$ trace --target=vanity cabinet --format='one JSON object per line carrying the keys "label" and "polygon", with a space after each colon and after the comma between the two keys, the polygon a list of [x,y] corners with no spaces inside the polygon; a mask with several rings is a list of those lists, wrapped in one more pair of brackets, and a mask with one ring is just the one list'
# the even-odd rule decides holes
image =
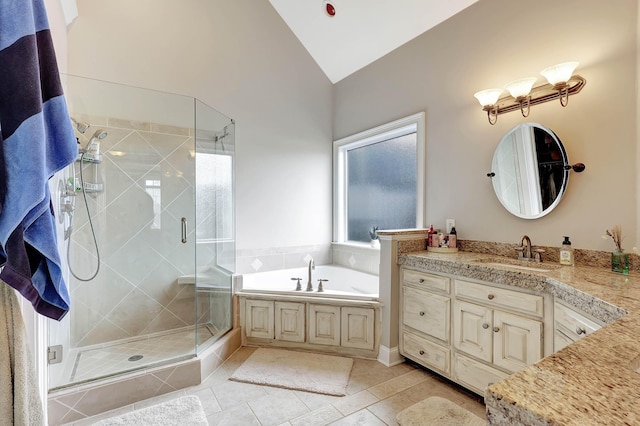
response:
{"label": "vanity cabinet", "polygon": [[486,387],[541,359],[544,354],[545,304],[550,302],[543,296],[490,283],[472,281],[454,276],[444,276],[427,272],[411,270],[403,267],[401,271],[400,301],[401,315],[399,348],[401,355],[439,373],[480,394],[484,394]]}
{"label": "vanity cabinet", "polygon": [[601,328],[603,324],[593,319],[588,318],[586,314],[574,308],[568,306],[560,302],[556,301],[554,304],[554,351],[557,351]]}

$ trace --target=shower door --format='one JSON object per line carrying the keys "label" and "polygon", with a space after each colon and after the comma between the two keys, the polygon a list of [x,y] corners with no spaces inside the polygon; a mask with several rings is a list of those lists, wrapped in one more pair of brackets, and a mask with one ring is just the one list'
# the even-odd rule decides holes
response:
{"label": "shower door", "polygon": [[[62,323],[50,323],[49,389],[58,388],[192,357],[196,355],[196,341],[202,344],[220,334],[226,324],[216,328],[211,319],[218,312],[209,291],[197,291],[196,241],[200,232],[196,218],[197,192],[196,176],[196,111],[202,110],[192,98],[72,76],[63,76],[70,113],[75,121],[80,149],[96,154],[92,143],[99,142],[97,157],[79,159],[59,184],[59,224],[65,239],[61,252],[68,262],[71,310]],[[200,268],[204,271],[215,260],[213,256],[200,254]]]}

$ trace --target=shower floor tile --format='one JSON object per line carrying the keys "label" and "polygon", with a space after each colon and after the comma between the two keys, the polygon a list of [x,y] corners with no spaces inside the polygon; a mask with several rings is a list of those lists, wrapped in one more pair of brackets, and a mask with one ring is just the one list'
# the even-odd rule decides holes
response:
{"label": "shower floor tile", "polygon": [[[194,354],[195,350],[194,330],[182,330],[174,333],[151,337],[146,337],[132,341],[96,348],[82,350],[78,352],[70,379],[70,383],[82,382],[88,380],[128,371]],[[201,345],[214,336],[214,331],[207,326],[202,326],[197,329],[199,345]]]}

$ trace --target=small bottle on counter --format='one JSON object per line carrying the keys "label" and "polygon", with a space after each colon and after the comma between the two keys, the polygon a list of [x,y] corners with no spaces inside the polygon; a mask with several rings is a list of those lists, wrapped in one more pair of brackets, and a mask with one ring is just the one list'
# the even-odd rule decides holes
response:
{"label": "small bottle on counter", "polygon": [[432,223],[429,228],[428,235],[427,243],[427,247],[433,247],[433,242],[434,228]]}
{"label": "small bottle on counter", "polygon": [[457,233],[455,227],[452,227],[450,232],[449,234],[448,243],[448,247],[451,248],[456,248],[457,246]]}
{"label": "small bottle on counter", "polygon": [[560,252],[560,264],[564,265],[573,266],[574,264],[574,255],[571,243],[568,236],[564,236],[564,240],[561,247]]}

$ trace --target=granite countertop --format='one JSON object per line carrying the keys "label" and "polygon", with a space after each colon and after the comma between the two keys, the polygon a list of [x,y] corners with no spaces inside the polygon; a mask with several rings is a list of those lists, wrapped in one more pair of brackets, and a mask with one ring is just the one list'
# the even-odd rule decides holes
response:
{"label": "granite countertop", "polygon": [[463,252],[452,254],[424,252],[401,253],[397,259],[400,265],[508,285],[551,294],[556,298],[589,314],[607,324],[601,329],[528,367],[489,387],[485,399],[489,424],[502,425],[567,425],[640,424],[640,373],[636,372],[640,365],[640,274],[634,273],[628,276],[614,273],[605,268],[582,266],[562,266],[556,263],[526,264],[531,270],[515,269],[508,264],[523,264],[514,259],[477,253]]}

